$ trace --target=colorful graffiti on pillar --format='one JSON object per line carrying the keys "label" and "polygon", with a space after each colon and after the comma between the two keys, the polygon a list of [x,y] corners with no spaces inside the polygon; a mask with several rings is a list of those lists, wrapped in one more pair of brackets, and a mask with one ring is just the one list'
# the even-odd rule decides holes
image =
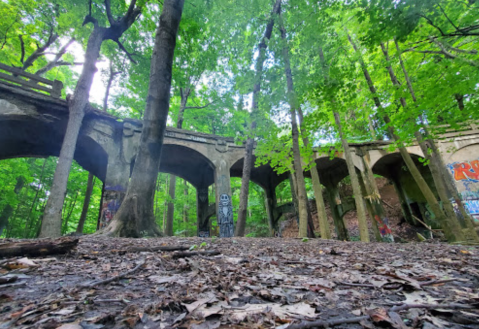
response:
{"label": "colorful graffiti on pillar", "polygon": [[392,232],[390,228],[388,226],[388,218],[384,217],[382,220],[378,215],[373,216],[378,224],[378,228],[380,232],[382,239],[386,242],[394,242],[394,237],[392,236]]}
{"label": "colorful graffiti on pillar", "polygon": [[457,162],[448,165],[453,174],[455,180],[458,181],[465,181],[463,180],[474,182],[479,182],[479,160],[471,160],[473,161]]}
{"label": "colorful graffiti on pillar", "polygon": [[111,221],[118,210],[124,197],[125,193],[125,189],[121,186],[106,186],[103,196],[102,208],[101,213],[100,228],[107,226],[110,221]]}
{"label": "colorful graffiti on pillar", "polygon": [[460,193],[463,201],[464,206],[469,213],[474,219],[475,221],[479,221],[479,187],[477,183],[479,183],[479,160],[475,160],[460,162],[455,162],[447,165],[451,171],[456,182],[461,183],[464,187],[465,190]]}

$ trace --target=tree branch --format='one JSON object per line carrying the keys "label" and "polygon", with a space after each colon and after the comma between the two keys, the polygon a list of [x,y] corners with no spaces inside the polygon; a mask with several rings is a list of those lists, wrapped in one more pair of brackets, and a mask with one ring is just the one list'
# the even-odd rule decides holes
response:
{"label": "tree branch", "polygon": [[118,45],[120,49],[124,52],[132,63],[137,64],[137,62],[132,58],[133,54],[132,54],[126,50],[126,49],[122,43],[118,40],[114,40]]}
{"label": "tree branch", "polygon": [[444,10],[440,4],[438,4],[439,7],[442,12],[451,25],[457,30],[455,31],[461,31],[458,28],[447,15]]}
{"label": "tree branch", "polygon": [[4,36],[4,43],[3,41],[1,48],[0,46],[0,50],[2,50],[6,44],[7,42],[7,36],[10,29],[16,22],[16,20],[15,20],[6,28]]}
{"label": "tree branch", "polygon": [[430,19],[426,16],[422,14],[417,14],[421,17],[425,18],[429,24],[430,25],[437,29],[441,34],[443,36],[445,36],[444,32],[437,26],[433,23],[431,19]]}
{"label": "tree branch", "polygon": [[25,52],[24,44],[23,35],[20,34],[19,36],[21,47],[21,56],[20,61],[23,65],[24,62]]}
{"label": "tree branch", "polygon": [[[436,39],[430,38],[432,42],[433,42],[440,48],[442,53],[447,56],[453,59],[454,59],[458,58],[458,56],[453,54],[448,51],[444,45],[440,41]],[[479,67],[479,63],[469,59],[460,57],[459,59],[467,63],[472,66],[477,67]]]}
{"label": "tree branch", "polygon": [[32,66],[37,59],[44,55],[45,50],[49,48],[59,37],[59,35],[53,32],[53,27],[50,31],[50,35],[49,35],[48,39],[44,45],[37,45],[38,48],[27,58],[23,64],[23,70],[25,70]]}
{"label": "tree branch", "polygon": [[193,106],[185,107],[185,109],[202,109],[207,107],[217,101],[218,100],[215,100],[203,106]]}
{"label": "tree branch", "polygon": [[42,68],[38,70],[35,74],[40,75],[41,75],[47,72],[53,68],[57,66],[64,65],[72,65],[75,63],[61,62],[59,61],[66,52],[68,47],[76,40],[72,38],[60,49],[58,53],[56,53],[54,59]]}
{"label": "tree branch", "polygon": [[111,10],[111,5],[110,0],[104,0],[105,8],[106,8],[106,12],[108,19],[109,22],[112,27],[115,23],[116,22],[112,15]]}

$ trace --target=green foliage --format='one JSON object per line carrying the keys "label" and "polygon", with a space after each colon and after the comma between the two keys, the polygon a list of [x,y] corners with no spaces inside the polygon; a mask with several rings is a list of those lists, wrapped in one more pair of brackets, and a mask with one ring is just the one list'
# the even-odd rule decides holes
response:
{"label": "green foliage", "polygon": [[[37,235],[53,176],[56,165],[56,158],[52,157],[46,159],[20,158],[0,161],[0,210],[0,214],[8,204],[14,209],[6,229],[3,233],[3,237],[16,238],[35,238]],[[81,215],[88,177],[88,173],[74,161],[68,183],[67,193],[62,214],[63,221],[62,234],[75,232]],[[101,182],[95,178],[94,187],[84,228],[84,234],[92,233],[96,230],[101,194]],[[23,177],[24,185],[17,195],[14,190],[18,177]]]}

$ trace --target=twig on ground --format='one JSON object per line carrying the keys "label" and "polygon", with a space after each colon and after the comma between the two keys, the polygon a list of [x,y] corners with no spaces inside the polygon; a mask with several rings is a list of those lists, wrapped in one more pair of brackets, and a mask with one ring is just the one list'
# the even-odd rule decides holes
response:
{"label": "twig on ground", "polygon": [[133,273],[136,271],[146,263],[146,259],[143,259],[136,267],[132,269],[117,276],[107,279],[94,281],[88,284],[83,284],[79,286],[82,288],[92,288],[98,285],[106,284],[120,279]]}
{"label": "twig on ground", "polygon": [[375,288],[375,286],[371,284],[358,284],[354,283],[340,282],[336,282],[336,284],[349,286],[358,287]]}
{"label": "twig on ground", "polygon": [[0,286],[1,288],[18,287],[27,285],[27,283],[25,282],[22,282],[18,283],[4,284]]}
{"label": "twig on ground", "polygon": [[128,253],[147,252],[168,251],[180,251],[187,250],[190,248],[186,246],[162,246],[160,247],[135,247],[124,250],[120,250],[116,252],[121,253]]}
{"label": "twig on ground", "polygon": [[304,322],[304,321],[298,324],[293,324],[286,328],[290,329],[294,329],[315,328],[313,327],[322,328],[326,328],[337,325],[342,324],[357,323],[361,321],[369,319],[370,318],[367,314],[367,316],[363,316],[350,318],[344,318],[333,320],[326,321],[320,320],[308,322]]}
{"label": "twig on ground", "polygon": [[417,308],[424,309],[473,309],[474,307],[470,305],[460,304],[401,304],[403,305],[398,305],[391,308],[389,311],[396,312]]}
{"label": "twig on ground", "polygon": [[172,257],[174,259],[178,258],[182,258],[194,256],[199,255],[208,255],[210,256],[222,254],[218,251],[197,251],[195,252],[178,252],[173,254]]}
{"label": "twig on ground", "polygon": [[435,280],[424,282],[419,282],[419,285],[422,286],[427,286],[437,284],[447,283],[449,282],[458,281],[455,279],[446,279],[442,280]]}

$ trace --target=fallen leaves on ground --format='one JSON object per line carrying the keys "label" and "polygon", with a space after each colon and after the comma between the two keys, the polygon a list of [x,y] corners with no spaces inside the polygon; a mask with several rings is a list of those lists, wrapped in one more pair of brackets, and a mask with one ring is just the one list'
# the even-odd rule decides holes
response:
{"label": "fallen leaves on ground", "polygon": [[[0,271],[0,328],[51,328],[74,329],[125,328],[185,328],[198,329],[221,328],[285,328],[314,321],[335,321],[339,319],[364,318],[356,323],[338,324],[336,328],[479,328],[479,248],[438,244],[397,244],[346,242],[315,239],[303,242],[299,239],[249,238],[216,239],[192,238],[125,239],[84,236],[73,253],[52,258],[18,258],[2,263]],[[186,254],[176,260],[172,251],[153,251],[156,246],[182,246],[188,249],[193,245],[202,246],[198,251],[220,251],[219,256],[212,253]],[[413,308],[393,312],[390,308],[404,304],[460,305],[471,309]],[[127,252],[148,249],[152,251]]]}

